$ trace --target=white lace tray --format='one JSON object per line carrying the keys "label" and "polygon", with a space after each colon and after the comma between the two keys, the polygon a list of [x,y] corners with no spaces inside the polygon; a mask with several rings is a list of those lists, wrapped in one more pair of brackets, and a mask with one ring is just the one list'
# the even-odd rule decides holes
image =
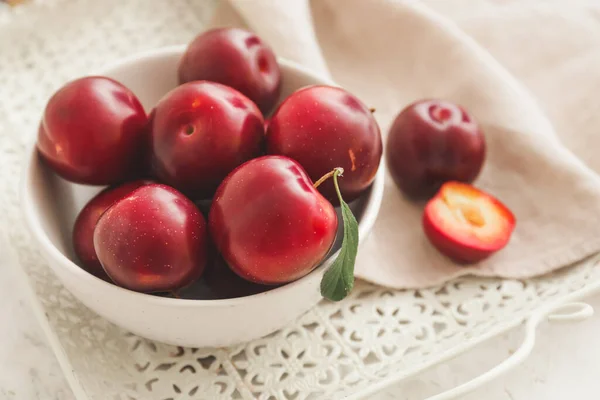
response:
{"label": "white lace tray", "polygon": [[[109,61],[131,53],[155,47],[186,42],[199,31],[211,12],[213,1],[107,0],[101,1],[67,0],[39,0],[14,12],[0,7],[0,171],[2,175],[0,195],[0,227],[8,237],[30,284],[33,306],[77,398],[83,400],[288,399],[374,398],[371,394],[528,320],[525,345],[499,367],[453,391],[434,397],[441,400],[457,395],[491,378],[521,360],[532,347],[535,327],[542,317],[557,311],[557,307],[600,288],[600,267],[598,259],[591,259],[548,276],[522,281],[464,278],[433,289],[395,292],[359,281],[350,298],[340,303],[323,302],[288,327],[265,338],[230,348],[214,349],[195,349],[175,347],[152,342],[127,333],[86,309],[67,292],[44,264],[36,249],[31,247],[18,210],[18,178],[25,145],[35,131],[39,115],[48,96],[64,81],[88,73]],[[590,309],[580,305],[561,318],[584,317]]]}

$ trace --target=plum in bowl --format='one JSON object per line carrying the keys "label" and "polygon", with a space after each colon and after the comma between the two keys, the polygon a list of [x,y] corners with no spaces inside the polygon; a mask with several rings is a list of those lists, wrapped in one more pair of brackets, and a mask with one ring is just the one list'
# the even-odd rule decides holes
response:
{"label": "plum in bowl", "polygon": [[[22,189],[23,209],[34,240],[52,269],[67,289],[86,306],[110,321],[140,336],[166,343],[191,347],[224,346],[259,338],[281,328],[316,304],[321,298],[319,286],[323,273],[335,258],[340,245],[338,240],[325,261],[309,274],[293,282],[256,294],[248,290],[240,297],[226,299],[208,294],[200,288],[190,288],[181,299],[139,293],[119,287],[94,276],[78,266],[71,242],[72,226],[79,212],[89,200],[104,188],[80,185],[68,182],[54,173],[40,160],[33,145],[25,169]],[[156,50],[127,58],[98,72],[122,83],[136,93],[147,113],[163,95],[178,85],[177,67],[185,49],[184,45]],[[360,197],[350,204],[359,222],[359,235],[363,240],[372,228],[380,206],[383,190],[383,167],[381,167],[371,187]],[[279,59],[283,83],[279,101],[299,88],[314,84],[333,85],[329,80],[320,77],[291,62]]]}

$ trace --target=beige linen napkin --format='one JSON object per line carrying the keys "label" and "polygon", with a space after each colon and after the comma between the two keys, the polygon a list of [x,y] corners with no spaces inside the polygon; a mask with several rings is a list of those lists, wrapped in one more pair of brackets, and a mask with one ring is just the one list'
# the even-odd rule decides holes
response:
{"label": "beige linen napkin", "polygon": [[[389,287],[408,288],[431,286],[464,274],[521,278],[542,274],[577,261],[600,250],[600,178],[564,145],[560,139],[580,136],[576,142],[588,149],[600,143],[600,136],[587,129],[587,136],[565,124],[559,136],[532,97],[494,58],[448,20],[420,3],[388,0],[294,0],[231,0],[222,4],[215,20],[215,25],[226,26],[239,25],[248,27],[270,43],[278,55],[294,60],[322,74],[330,74],[336,82],[358,96],[369,106],[377,109],[376,115],[384,137],[393,118],[405,105],[419,98],[436,97],[452,100],[468,108],[483,127],[487,140],[488,153],[486,164],[475,185],[495,195],[511,208],[517,219],[517,228],[507,248],[479,264],[468,268],[455,265],[434,250],[423,235],[420,225],[422,206],[405,200],[387,175],[382,207],[373,231],[361,246],[355,276]],[[514,58],[532,56],[519,52],[527,35],[514,41]]]}

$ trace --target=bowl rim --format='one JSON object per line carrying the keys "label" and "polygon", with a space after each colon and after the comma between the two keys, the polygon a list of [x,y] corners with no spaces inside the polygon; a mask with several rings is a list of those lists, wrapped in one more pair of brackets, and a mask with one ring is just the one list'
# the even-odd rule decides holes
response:
{"label": "bowl rim", "polygon": [[[37,166],[44,168],[38,159],[38,154],[36,145],[37,135],[32,135],[31,141],[28,145],[25,164],[22,169],[20,189],[21,211],[31,234],[52,262],[60,265],[60,267],[50,264],[51,269],[62,268],[82,279],[87,280],[93,285],[97,285],[98,290],[105,290],[118,295],[127,296],[158,305],[192,307],[233,306],[248,301],[252,301],[290,291],[308,280],[316,279],[333,261],[338,254],[340,250],[328,256],[322,264],[303,277],[291,282],[257,294],[239,297],[223,299],[185,299],[162,297],[130,290],[105,281],[87,272],[59,250],[52,242],[35,216],[35,204],[32,194],[32,176]],[[383,196],[384,180],[384,161],[382,157],[374,180],[369,189],[368,197],[359,222],[359,237],[365,239],[372,228],[378,215]],[[159,58],[180,55],[185,51],[187,45],[174,45],[140,52],[115,61],[102,68],[89,76],[110,74],[113,70],[130,67],[136,64]],[[320,75],[293,61],[278,57],[278,62],[282,67],[307,76],[322,85],[338,86],[330,78]]]}

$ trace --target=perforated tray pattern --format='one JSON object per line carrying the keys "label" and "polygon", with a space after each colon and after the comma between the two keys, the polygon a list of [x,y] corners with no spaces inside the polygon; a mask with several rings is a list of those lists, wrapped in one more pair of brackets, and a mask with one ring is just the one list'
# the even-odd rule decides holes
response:
{"label": "perforated tray pattern", "polygon": [[29,240],[19,212],[18,179],[26,145],[35,133],[41,112],[49,95],[65,81],[87,74],[109,62],[138,51],[189,41],[207,22],[215,1],[106,0],[102,1],[65,0],[38,0],[14,10],[0,7],[0,173],[2,177],[0,195],[0,225],[10,240],[26,273],[67,362],[73,367],[66,371],[90,400],[195,399],[320,399],[362,393],[385,380],[410,376],[450,354],[466,349],[484,338],[515,326],[543,304],[562,298],[600,280],[600,268],[595,261],[588,261],[546,277],[521,281],[464,278],[433,289],[395,292],[359,281],[350,298],[340,303],[323,302],[286,328],[265,338],[231,348],[213,349],[180,348],[152,342],[123,331],[82,306],[57,280]]}

